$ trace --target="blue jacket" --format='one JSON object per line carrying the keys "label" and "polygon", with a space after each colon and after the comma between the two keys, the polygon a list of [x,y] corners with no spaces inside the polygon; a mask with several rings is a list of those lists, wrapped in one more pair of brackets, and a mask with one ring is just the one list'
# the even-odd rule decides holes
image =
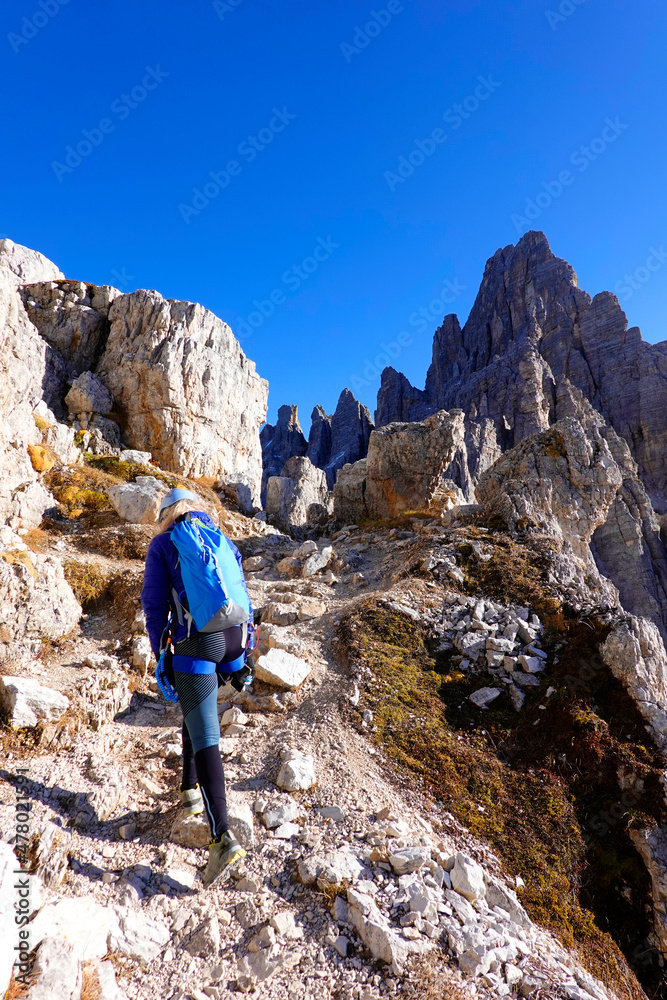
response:
{"label": "blue jacket", "polygon": [[[165,532],[156,536],[150,543],[146,557],[144,579],[141,597],[142,606],[145,613],[147,630],[154,655],[159,658],[161,638],[169,620],[173,619],[171,635],[174,643],[187,636],[187,626],[178,624],[172,594],[172,587],[181,594],[184,588],[178,561],[178,552],[170,537],[172,526]],[[213,673],[216,665],[210,661],[175,655],[173,664],[176,671],[190,673]],[[242,571],[242,557],[236,546],[224,536],[232,551]],[[214,523],[206,513],[196,511],[196,515],[209,527],[215,527]],[[237,661],[225,663],[224,672],[233,672],[237,667]],[[250,621],[253,613],[250,604]]]}

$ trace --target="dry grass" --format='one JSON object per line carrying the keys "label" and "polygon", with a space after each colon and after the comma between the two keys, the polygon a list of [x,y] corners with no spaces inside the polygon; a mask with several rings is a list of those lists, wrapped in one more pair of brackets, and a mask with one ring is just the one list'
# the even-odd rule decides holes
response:
{"label": "dry grass", "polygon": [[411,987],[410,1000],[470,1000],[471,994],[465,983],[461,974],[437,954],[430,954],[411,959],[406,969],[406,978]]}
{"label": "dry grass", "polygon": [[100,982],[96,967],[92,964],[87,964],[82,967],[82,984],[80,1000],[100,1000],[102,993]]}
{"label": "dry grass", "polygon": [[115,478],[96,469],[78,467],[55,468],[45,474],[44,484],[53,494],[58,502],[63,513],[70,519],[77,519],[93,512],[107,510],[111,507],[105,488],[118,482]]}
{"label": "dry grass", "polygon": [[84,610],[102,599],[109,591],[112,575],[93,562],[80,562],[72,560],[66,560],[63,565],[65,578],[71,587]]}
{"label": "dry grass", "polygon": [[[431,657],[420,624],[366,600],[339,624],[339,639],[342,658],[371,667],[372,679],[366,685],[363,706],[374,710],[378,741],[402,771],[418,776],[440,805],[496,851],[510,876],[521,875],[527,884],[521,898],[534,919],[554,932],[567,946],[576,948],[587,968],[627,1000],[638,1000],[643,994],[618,945],[630,956],[649,931],[650,882],[644,867],[628,836],[628,816],[601,830],[598,819],[623,797],[618,778],[619,769],[630,770],[645,782],[634,820],[644,824],[659,818],[661,759],[647,743],[643,720],[623,689],[600,664],[578,696],[568,689],[568,674],[582,662],[589,664],[606,632],[600,623],[573,620],[539,585],[539,568],[525,551],[521,559],[494,567],[484,563],[481,571],[490,578],[497,572],[504,599],[538,607],[548,627],[547,642],[563,641],[559,665],[550,667],[550,682],[557,689],[542,712],[543,692],[531,688],[523,711],[517,715],[505,693],[482,715],[467,701],[469,692],[493,680],[482,674],[473,679],[455,669],[444,656]],[[649,989],[658,970],[646,967],[638,971]],[[522,585],[506,571],[509,564],[525,580]],[[625,899],[618,890],[631,886],[631,900]]]}

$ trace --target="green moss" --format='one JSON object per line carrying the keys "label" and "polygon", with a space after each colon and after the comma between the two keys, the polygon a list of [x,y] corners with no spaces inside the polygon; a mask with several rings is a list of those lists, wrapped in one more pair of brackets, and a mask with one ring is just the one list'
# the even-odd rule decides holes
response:
{"label": "green moss", "polygon": [[[539,558],[525,551],[511,564],[520,578],[508,573],[505,549],[504,574],[496,576],[499,566],[469,562],[471,573],[483,573],[507,599],[533,606],[547,624],[546,645],[561,643],[558,666],[550,666],[549,681],[558,690],[547,700],[542,689],[529,689],[523,711],[516,714],[505,693],[483,714],[468,701],[468,693],[492,680],[479,674],[474,680],[452,668],[452,658],[431,656],[421,624],[367,601],[341,622],[338,639],[345,658],[371,668],[363,703],[374,711],[378,742],[399,768],[418,777],[440,805],[496,851],[510,877],[519,875],[527,882],[521,897],[532,917],[579,951],[590,970],[627,998],[642,994],[624,958],[644,941],[650,925],[644,906],[650,898],[649,878],[628,836],[630,818],[618,779],[620,768],[643,781],[641,794],[632,803],[636,822],[649,822],[659,809],[661,761],[655,749],[647,746],[643,721],[625,692],[596,658],[598,644],[606,635],[605,626],[594,620],[573,620],[540,583]],[[644,985],[652,985],[658,967],[646,966],[640,970]],[[630,885],[632,900],[624,897],[623,887]],[[585,683],[572,684],[583,672]]]}

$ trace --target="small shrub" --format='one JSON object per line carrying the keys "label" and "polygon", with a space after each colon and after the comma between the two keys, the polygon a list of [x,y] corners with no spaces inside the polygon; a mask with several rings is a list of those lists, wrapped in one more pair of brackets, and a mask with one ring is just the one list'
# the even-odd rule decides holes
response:
{"label": "small shrub", "polygon": [[64,574],[75,595],[84,609],[98,601],[106,595],[109,590],[111,579],[111,575],[92,562],[81,562],[69,560],[63,564]]}

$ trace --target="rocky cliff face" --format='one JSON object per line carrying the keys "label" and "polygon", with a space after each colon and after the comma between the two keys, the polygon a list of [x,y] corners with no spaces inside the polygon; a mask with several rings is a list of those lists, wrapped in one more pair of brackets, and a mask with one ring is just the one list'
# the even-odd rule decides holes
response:
{"label": "rocky cliff face", "polygon": [[667,388],[667,343],[652,345],[643,342],[638,328],[628,329],[627,319],[613,294],[604,292],[592,298],[579,288],[573,267],[553,254],[543,233],[529,232],[516,245],[503,248],[488,261],[476,301],[463,330],[454,314],[446,317],[434,337],[432,361],[423,391],[413,388],[403,375],[386,368],[378,398],[377,425],[400,419],[419,419],[441,408],[461,407],[471,420],[491,419],[499,447],[504,451],[573,412],[578,391],[627,442],[652,501],[661,511],[667,509],[667,477],[663,459],[667,437],[667,413],[664,404]]}
{"label": "rocky cliff face", "polygon": [[76,425],[90,431],[101,452],[115,449],[122,443],[148,452],[167,469],[184,475],[216,477],[249,486],[254,503],[259,501],[262,466],[258,430],[265,419],[268,383],[257,375],[254,363],[246,358],[228,326],[201,305],[166,300],[155,291],[139,291],[126,295],[109,286],[96,286],[63,279],[61,272],[41,255],[5,240],[0,243],[0,349],[5,378],[0,410],[3,420],[2,466],[9,474],[2,488],[33,476],[26,450],[28,444],[43,442],[32,413],[39,403],[47,405],[52,426],[79,414],[69,388],[74,380],[92,382],[91,370],[111,394],[111,404],[85,412]]}
{"label": "rocky cliff face", "polygon": [[334,415],[327,415],[323,407],[318,405],[312,411],[309,437],[307,443],[299,424],[296,406],[280,406],[276,425],[265,425],[261,432],[263,464],[263,496],[269,476],[281,476],[284,465],[290,458],[307,455],[313,465],[325,471],[329,489],[333,488],[338,470],[348,463],[353,463],[366,456],[371,432],[374,426],[368,408],[357,400],[349,389],[345,389],[340,395]]}

